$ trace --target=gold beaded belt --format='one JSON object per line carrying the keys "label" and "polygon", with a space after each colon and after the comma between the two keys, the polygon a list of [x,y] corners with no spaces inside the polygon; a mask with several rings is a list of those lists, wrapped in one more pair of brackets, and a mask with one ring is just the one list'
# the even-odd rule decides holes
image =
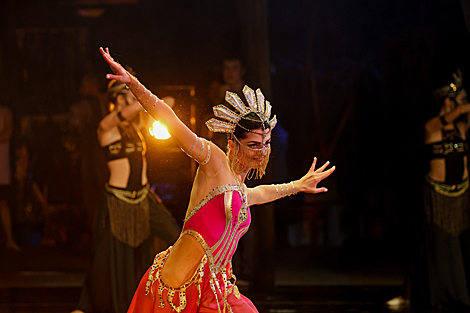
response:
{"label": "gold beaded belt", "polygon": [[112,194],[117,198],[121,200],[130,204],[136,204],[141,202],[147,197],[149,190],[148,185],[145,186],[141,189],[137,191],[133,191],[125,190],[113,187],[106,183],[105,186],[106,191]]}
{"label": "gold beaded belt", "polygon": [[469,178],[465,179],[462,183],[456,184],[451,185],[436,181],[431,178],[427,175],[425,177],[427,183],[433,187],[436,192],[445,196],[452,197],[457,197],[461,195],[468,189],[469,185]]}

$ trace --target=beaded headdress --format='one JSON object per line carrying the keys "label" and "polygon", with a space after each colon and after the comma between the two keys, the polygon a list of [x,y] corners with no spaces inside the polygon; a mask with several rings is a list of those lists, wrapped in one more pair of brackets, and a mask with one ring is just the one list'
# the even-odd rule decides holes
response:
{"label": "beaded headdress", "polygon": [[228,91],[226,93],[225,100],[233,106],[238,112],[234,112],[222,104],[217,105],[212,108],[215,116],[223,120],[212,118],[206,122],[206,125],[210,131],[222,133],[233,133],[239,121],[250,113],[254,113],[259,117],[262,122],[268,122],[271,128],[274,128],[277,122],[276,115],[270,121],[271,107],[270,102],[266,100],[263,94],[259,88],[255,92],[249,87],[245,85],[243,89],[243,93],[248,104],[247,107],[236,93]]}
{"label": "beaded headdress", "polygon": [[458,93],[462,88],[462,73],[460,69],[457,69],[456,73],[453,73],[453,82],[437,89],[433,92],[433,94],[436,98],[455,97],[456,97]]}

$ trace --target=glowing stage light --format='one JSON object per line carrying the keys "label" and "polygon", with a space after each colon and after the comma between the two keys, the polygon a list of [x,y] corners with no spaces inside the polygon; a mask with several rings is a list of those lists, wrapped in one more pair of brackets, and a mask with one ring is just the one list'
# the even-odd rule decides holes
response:
{"label": "glowing stage light", "polygon": [[171,137],[165,126],[158,121],[155,121],[151,127],[149,128],[149,132],[152,136],[156,138],[156,139],[165,140]]}

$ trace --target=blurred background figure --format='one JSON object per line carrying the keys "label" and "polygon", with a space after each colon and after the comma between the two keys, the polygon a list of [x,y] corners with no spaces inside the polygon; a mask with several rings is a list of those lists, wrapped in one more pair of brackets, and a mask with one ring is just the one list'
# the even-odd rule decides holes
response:
{"label": "blurred background figure", "polygon": [[180,228],[172,215],[150,188],[147,176],[146,143],[140,130],[147,125],[148,115],[143,112],[142,108],[125,84],[111,81],[108,87],[108,97],[112,111],[99,122],[98,133],[98,140],[104,150],[110,175],[98,210],[95,216],[95,224],[93,232],[93,258],[89,267],[76,312],[111,312],[122,313],[126,312],[136,288],[143,274],[152,263],[154,255],[175,242],[179,235]]}
{"label": "blurred background figure", "polygon": [[[225,97],[226,91],[229,91],[237,93],[241,99],[244,99],[242,89],[245,84],[244,77],[246,73],[246,68],[241,56],[231,55],[223,58],[221,66],[222,66],[222,81],[220,79],[214,79],[209,83],[208,90],[208,94],[209,102],[205,111],[201,119],[203,121],[207,120],[213,116],[212,107],[215,105],[221,104],[225,102]],[[225,134],[212,133],[203,128],[201,130],[201,134],[216,144],[222,149],[226,150],[227,139]]]}
{"label": "blurred background figure", "polygon": [[5,244],[7,248],[18,251],[21,250],[13,238],[12,231],[12,223],[9,202],[11,195],[11,174],[10,151],[10,140],[13,128],[12,115],[11,110],[4,106],[0,106],[0,214],[2,229],[6,236]]}
{"label": "blurred background figure", "polygon": [[226,91],[236,92],[242,99],[242,89],[245,84],[244,77],[246,73],[246,68],[244,63],[241,57],[237,56],[226,56],[223,61],[223,68],[222,66],[223,74],[223,83],[220,88],[219,95],[219,101],[216,103],[222,103],[224,100]]}
{"label": "blurred background figure", "polygon": [[[467,164],[467,154],[468,150],[466,134],[470,126],[468,116],[470,106],[467,102],[467,94],[462,84],[462,75],[460,70],[441,82],[434,93],[439,109],[438,115],[427,121],[424,128],[425,136],[426,153],[429,158],[429,170],[426,176],[426,183],[424,191],[424,244],[429,286],[430,302],[433,307],[449,307],[453,309],[470,308],[469,278],[470,272],[470,213],[469,184]],[[417,287],[421,288],[427,284]]]}
{"label": "blurred background figure", "polygon": [[80,87],[80,100],[72,105],[69,111],[70,117],[70,124],[72,135],[77,141],[77,146],[80,177],[81,182],[80,186],[83,203],[85,220],[87,228],[84,232],[89,236],[93,227],[93,221],[94,213],[98,206],[100,197],[103,187],[109,176],[104,155],[96,137],[96,130],[100,121],[106,114],[106,104],[104,87],[97,74],[88,74],[83,77]]}

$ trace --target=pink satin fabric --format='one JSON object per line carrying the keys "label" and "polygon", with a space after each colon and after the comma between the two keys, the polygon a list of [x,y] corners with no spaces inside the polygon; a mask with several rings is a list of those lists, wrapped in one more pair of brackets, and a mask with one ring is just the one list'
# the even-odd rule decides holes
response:
{"label": "pink satin fabric", "polygon": [[[251,215],[241,193],[228,187],[224,192],[216,192],[200,204],[185,222],[182,233],[184,235],[186,231],[195,232],[204,239],[206,254],[212,255],[215,266],[219,271],[216,276],[219,286],[226,286],[221,273],[226,273],[230,281],[231,275],[231,259],[236,249],[239,240],[248,229],[251,219]],[[215,293],[210,284],[211,278],[209,262],[204,265],[204,274],[201,285],[201,299],[198,307],[199,293],[195,282],[186,289],[186,308],[181,312],[224,312],[224,297],[234,313],[239,312],[258,312],[250,300],[231,288],[221,288],[229,290],[224,295],[219,291]],[[174,312],[167,300],[168,289],[164,289],[162,298],[165,303],[163,308],[159,307],[160,303],[158,294],[159,280],[155,281],[151,286],[152,293],[145,295],[145,291],[149,274],[147,270],[140,283],[127,313]],[[179,304],[178,291],[172,301],[177,307]]]}

